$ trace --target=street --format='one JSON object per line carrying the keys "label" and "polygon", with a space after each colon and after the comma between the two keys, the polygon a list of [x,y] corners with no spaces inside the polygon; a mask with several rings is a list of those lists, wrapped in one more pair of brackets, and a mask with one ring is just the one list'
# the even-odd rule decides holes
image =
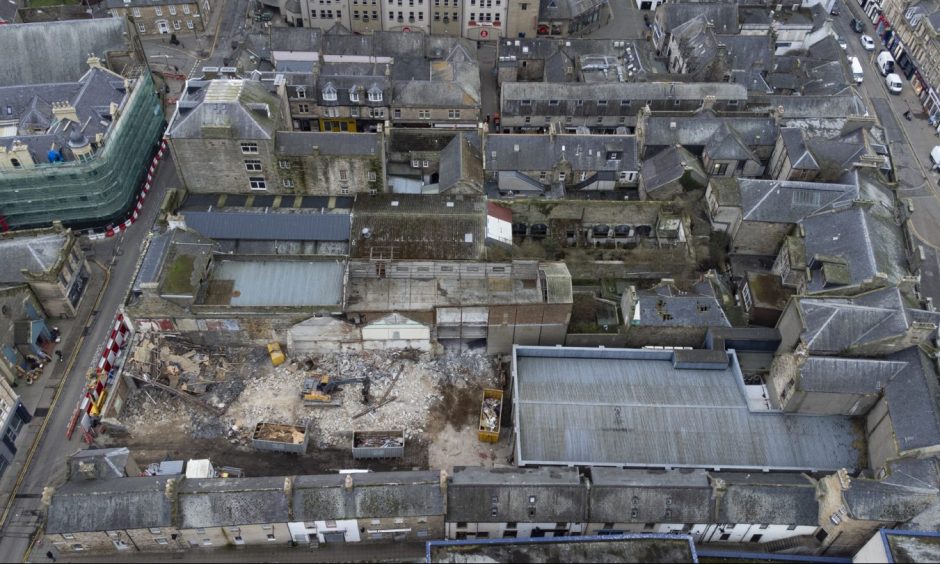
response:
{"label": "street", "polygon": [[[65,456],[84,446],[80,432],[76,432],[70,441],[66,439],[65,430],[85,384],[85,376],[89,368],[96,364],[99,352],[111,330],[115,315],[131,285],[142,243],[154,221],[167,188],[176,184],[175,171],[168,153],[159,167],[139,221],[118,236],[93,244],[94,258],[111,271],[101,294],[100,304],[94,307],[97,297],[90,286],[73,328],[80,343],[69,370],[62,380],[61,398],[50,406],[41,406],[49,412],[44,417],[39,410],[32,421],[21,432],[23,440],[36,435],[36,430],[43,427],[34,453],[17,489],[0,537],[0,561],[10,562],[21,560],[40,521],[41,496],[45,487],[65,477]],[[25,457],[29,447],[28,441],[18,442],[21,450],[16,458]],[[9,491],[4,489],[2,498],[6,503]],[[8,474],[14,475],[15,465],[8,469]],[[67,355],[73,352],[64,347]],[[11,477],[4,475],[5,482]],[[90,321],[86,331],[86,320]]]}

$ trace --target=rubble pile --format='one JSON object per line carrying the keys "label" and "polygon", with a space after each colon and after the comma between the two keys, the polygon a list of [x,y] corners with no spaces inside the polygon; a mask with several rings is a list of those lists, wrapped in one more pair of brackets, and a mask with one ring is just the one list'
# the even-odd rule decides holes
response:
{"label": "rubble pile", "polygon": [[[451,354],[434,358],[414,350],[356,352],[296,358],[274,368],[260,347],[247,347],[223,351],[187,344],[182,340],[149,335],[139,341],[126,369],[148,381],[153,378],[177,392],[198,399],[196,403],[181,400],[168,390],[146,386],[128,401],[121,418],[131,431],[162,422],[186,413],[191,427],[179,431],[195,438],[223,438],[238,447],[250,448],[255,426],[263,422],[307,427],[314,448],[350,448],[353,431],[401,431],[407,441],[422,438],[426,433],[438,431],[427,427],[434,414],[438,421],[445,391],[468,388],[477,390],[497,384],[492,360],[475,353]],[[304,380],[326,374],[332,381],[368,377],[370,386],[369,403],[363,404],[362,383],[343,384],[330,394],[336,405],[304,406],[302,395]]]}
{"label": "rubble pile", "polygon": [[497,398],[484,398],[482,406],[481,429],[488,431],[496,431],[499,427],[501,403],[501,400]]}

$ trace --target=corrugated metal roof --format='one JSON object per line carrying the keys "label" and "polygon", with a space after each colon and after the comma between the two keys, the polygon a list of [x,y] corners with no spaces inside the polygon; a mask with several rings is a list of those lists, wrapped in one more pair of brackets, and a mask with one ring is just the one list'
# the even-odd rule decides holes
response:
{"label": "corrugated metal roof", "polygon": [[342,300],[344,265],[342,260],[328,261],[271,261],[222,261],[213,274],[213,280],[234,280],[234,286],[230,305],[238,307],[265,306],[338,306]]}
{"label": "corrugated metal roof", "polygon": [[736,362],[725,370],[674,369],[670,351],[582,349],[538,347],[516,347],[515,356],[518,461],[519,465],[539,463],[629,466],[830,470],[856,467],[859,453],[852,445],[854,437],[850,419],[843,417],[823,417],[749,411],[743,391],[743,381]]}
{"label": "corrugated metal roof", "polygon": [[183,211],[187,226],[207,237],[220,240],[232,239],[251,240],[338,241],[349,241],[351,221],[350,215],[345,213],[325,214],[236,212],[217,212]]}

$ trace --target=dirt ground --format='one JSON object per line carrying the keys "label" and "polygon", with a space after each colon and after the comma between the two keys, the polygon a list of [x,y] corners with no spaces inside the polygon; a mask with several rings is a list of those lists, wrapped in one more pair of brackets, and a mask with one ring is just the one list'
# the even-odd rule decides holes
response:
{"label": "dirt ground", "polygon": [[[223,412],[219,416],[154,387],[143,387],[127,401],[119,422],[126,427],[126,435],[102,435],[97,442],[102,445],[128,445],[142,464],[169,459],[209,458],[215,465],[241,467],[247,476],[328,472],[349,468],[388,470],[427,468],[452,470],[453,466],[502,466],[508,464],[510,434],[504,430],[500,444],[482,443],[476,434],[483,387],[500,387],[498,368],[490,358],[476,352],[448,353],[435,357],[413,351],[347,354],[312,357],[313,371],[306,369],[302,358],[274,369],[262,348],[247,348],[229,353],[242,362],[230,364],[223,380],[209,385],[197,398]],[[371,406],[387,394],[398,399],[357,420],[351,417],[364,409],[360,384],[347,385],[335,395],[340,401],[339,407],[304,407],[300,392],[302,381],[315,373],[344,378],[368,376],[371,381]],[[257,451],[251,445],[251,432],[260,421],[308,426],[310,438],[306,456]],[[406,436],[405,457],[397,459],[377,460],[354,460],[351,453],[351,439],[353,430],[403,430]]]}

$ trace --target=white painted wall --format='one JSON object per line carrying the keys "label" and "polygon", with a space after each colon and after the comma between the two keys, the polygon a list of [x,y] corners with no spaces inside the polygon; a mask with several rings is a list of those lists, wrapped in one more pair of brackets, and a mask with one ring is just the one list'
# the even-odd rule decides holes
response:
{"label": "white painted wall", "polygon": [[871,539],[853,556],[853,563],[888,563],[888,555],[884,545],[880,530],[875,532]]}

